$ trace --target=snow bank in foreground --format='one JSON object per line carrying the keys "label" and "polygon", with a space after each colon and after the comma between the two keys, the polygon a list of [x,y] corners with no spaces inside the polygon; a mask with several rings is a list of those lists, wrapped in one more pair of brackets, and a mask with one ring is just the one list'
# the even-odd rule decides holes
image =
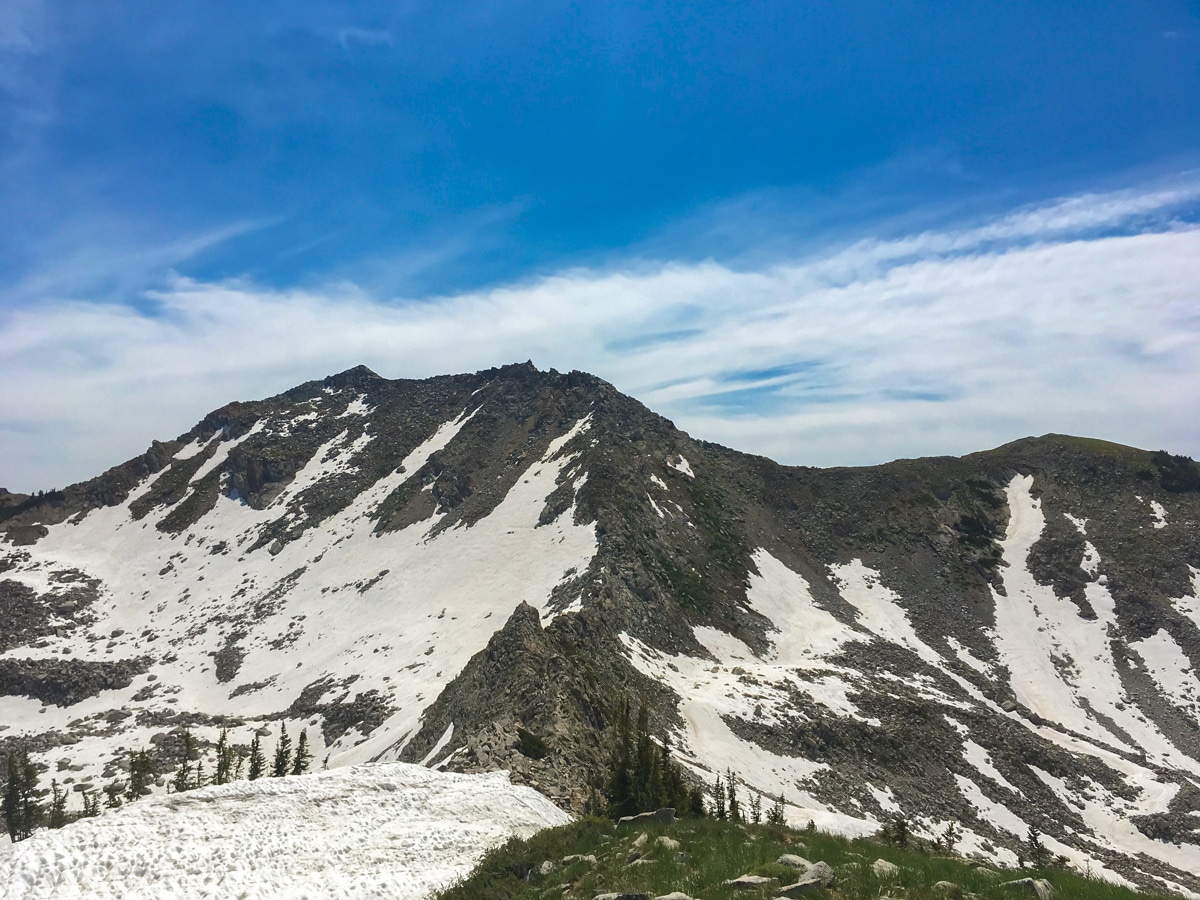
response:
{"label": "snow bank in foreground", "polygon": [[178,795],[151,798],[56,831],[41,831],[28,841],[0,847],[0,894],[5,898],[269,898],[422,898],[469,871],[487,848],[514,835],[525,837],[545,827],[565,824],[570,818],[534,789],[511,785],[505,772],[471,775],[447,774],[400,762],[347,768],[298,777],[237,782]]}

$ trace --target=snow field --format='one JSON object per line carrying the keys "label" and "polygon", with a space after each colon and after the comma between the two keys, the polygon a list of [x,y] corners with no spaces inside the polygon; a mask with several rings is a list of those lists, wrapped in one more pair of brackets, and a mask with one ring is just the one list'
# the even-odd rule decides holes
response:
{"label": "snow field", "polygon": [[[129,504],[152,485],[152,476],[119,506],[93,510],[78,522],[58,525],[31,550],[31,561],[7,575],[45,592],[50,571],[71,566],[102,580],[101,596],[91,608],[99,619],[87,632],[49,640],[42,649],[20,648],[13,655],[108,660],[152,654],[156,663],[126,689],[109,691],[64,709],[21,698],[0,698],[0,718],[17,733],[38,733],[116,709],[161,713],[196,712],[252,719],[285,710],[307,685],[325,677],[333,680],[321,702],[376,689],[396,710],[370,737],[353,731],[327,743],[319,717],[287,722],[291,735],[306,726],[314,758],[337,766],[395,757],[420,724],[420,715],[523,600],[544,612],[551,592],[570,570],[586,571],[596,550],[594,525],[575,526],[571,509],[550,525],[537,526],[545,501],[577,457],[564,451],[569,441],[589,428],[586,416],[550,446],[486,519],[431,535],[441,513],[398,532],[376,536],[371,514],[385,498],[456,437],[476,409],[438,427],[399,467],[364,492],[345,510],[271,554],[264,549],[245,552],[263,527],[278,519],[299,492],[354,466],[354,458],[372,437],[366,432],[351,442],[346,430],[322,446],[269,507],[259,511],[226,496],[186,534],[166,536],[153,527],[162,509],[137,522],[130,517]],[[86,782],[99,777],[104,761],[142,747],[164,726],[127,729],[111,737],[92,736],[39,757],[61,781]],[[213,659],[234,627],[220,623],[248,616],[255,623],[240,643],[244,656],[235,679],[218,683]],[[257,722],[230,737],[237,743],[247,743]],[[55,771],[60,756],[84,769]],[[216,728],[196,728],[199,738],[215,740]],[[229,441],[213,455],[223,458],[235,442]],[[180,450],[192,455],[208,445]]]}
{"label": "snow field", "polygon": [[0,849],[0,897],[10,900],[41,898],[245,898],[251,900],[274,898],[423,898],[470,871],[486,849],[513,836],[526,837],[543,828],[567,823],[571,818],[534,790],[510,784],[506,771],[471,776],[444,774],[402,762],[349,768],[303,776],[238,782],[176,795],[149,798],[54,831],[39,831],[29,840]]}

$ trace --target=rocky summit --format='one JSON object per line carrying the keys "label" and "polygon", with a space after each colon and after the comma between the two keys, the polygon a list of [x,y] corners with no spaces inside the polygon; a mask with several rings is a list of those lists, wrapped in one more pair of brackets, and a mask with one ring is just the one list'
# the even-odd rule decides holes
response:
{"label": "rocky summit", "polygon": [[1034,828],[1048,852],[1081,871],[1173,891],[1200,891],[1200,470],[1191,459],[1054,434],[967,456],[906,460],[868,468],[794,468],[694,439],[597,377],[539,371],[528,364],[422,380],[388,380],[360,367],[265,400],[225,405],[184,434],[87,482],[33,497],[0,491],[0,744],[25,747],[58,783],[80,793],[124,778],[130,752],[150,748],[161,775],[177,760],[184,728],[210,753],[222,726],[243,749],[254,736],[305,730],[316,768],[399,760],[460,772],[507,769],[566,808],[579,808],[612,743],[620,700],[646,698],[655,730],[690,774],[707,783],[731,770],[751,793],[783,799],[789,821],[856,836],[903,818],[914,834],[936,837],[955,825],[959,852],[1011,866]]}

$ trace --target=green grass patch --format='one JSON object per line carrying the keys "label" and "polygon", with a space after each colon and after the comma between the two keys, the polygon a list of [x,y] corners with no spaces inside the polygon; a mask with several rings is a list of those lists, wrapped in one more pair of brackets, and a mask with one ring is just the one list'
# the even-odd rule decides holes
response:
{"label": "green grass patch", "polygon": [[[526,840],[513,839],[489,851],[469,876],[437,896],[437,900],[547,900],[551,898],[591,898],[609,892],[645,893],[652,897],[677,891],[706,900],[769,900],[779,895],[776,888],[796,881],[801,872],[776,863],[782,854],[796,854],[812,862],[823,861],[833,867],[838,878],[832,888],[805,895],[826,900],[870,900],[890,894],[907,898],[934,898],[933,884],[950,881],[979,898],[1010,899],[1015,895],[1001,885],[1024,876],[1050,880],[1062,900],[1165,900],[1166,894],[1140,893],[1058,869],[997,870],[972,865],[968,860],[885,844],[869,839],[851,840],[817,832],[770,826],[740,826],[711,819],[683,820],[670,827],[655,823],[618,829],[608,820],[584,819],[562,827],[545,830]],[[750,891],[729,889],[724,883],[745,873],[777,878],[774,884]],[[882,858],[900,867],[897,877],[880,879],[874,874],[873,863]],[[679,842],[678,850],[660,841],[661,837]],[[644,834],[646,839],[638,847],[634,843]]]}

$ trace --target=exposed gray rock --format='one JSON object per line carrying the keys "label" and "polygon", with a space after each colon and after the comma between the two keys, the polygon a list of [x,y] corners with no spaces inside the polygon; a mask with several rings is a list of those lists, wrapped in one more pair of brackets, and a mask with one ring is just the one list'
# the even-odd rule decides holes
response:
{"label": "exposed gray rock", "polygon": [[776,860],[777,864],[788,867],[806,871],[813,865],[810,861],[800,856],[793,854],[783,854]]}
{"label": "exposed gray rock", "polygon": [[931,890],[937,896],[953,898],[962,898],[964,894],[963,888],[956,883],[943,880],[933,884]]}
{"label": "exposed gray rock", "polygon": [[724,884],[728,887],[734,890],[755,890],[765,886],[777,883],[777,879],[772,877],[749,874],[745,874],[736,878],[725,881]]}
{"label": "exposed gray rock", "polygon": [[795,882],[780,889],[780,895],[790,898],[802,896],[820,889],[829,888],[835,880],[835,872],[825,861],[819,861],[811,866],[806,873]]}
{"label": "exposed gray rock", "polygon": [[883,879],[888,879],[897,877],[900,873],[900,868],[889,861],[879,858],[872,865],[872,870],[876,877]]}

